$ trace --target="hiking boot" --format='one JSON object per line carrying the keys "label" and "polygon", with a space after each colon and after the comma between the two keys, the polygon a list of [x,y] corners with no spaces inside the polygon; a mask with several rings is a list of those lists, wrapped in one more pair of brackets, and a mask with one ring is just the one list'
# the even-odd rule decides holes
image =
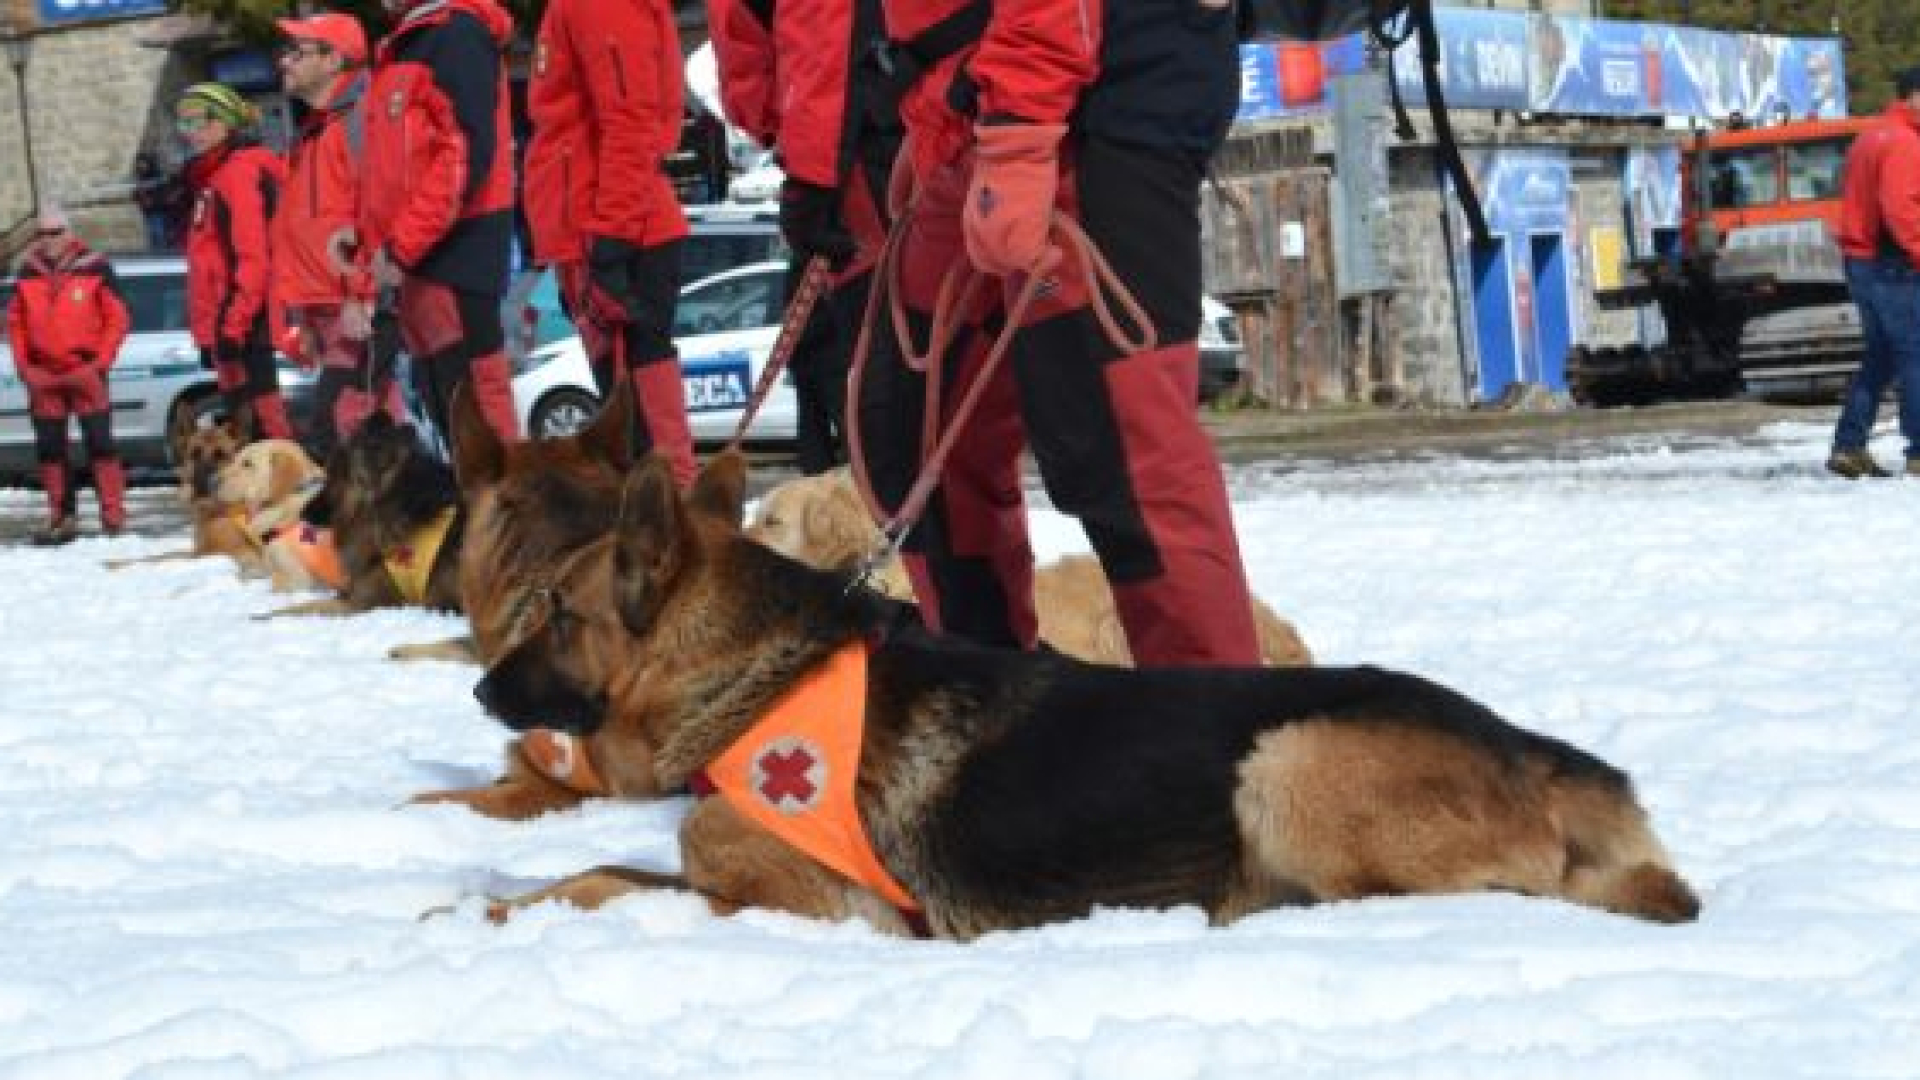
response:
{"label": "hiking boot", "polygon": [[60,518],[32,534],[31,541],[34,546],[57,546],[66,544],[76,539],[80,530],[76,517],[69,515]]}
{"label": "hiking boot", "polygon": [[1906,461],[1904,471],[1905,476],[1909,478],[1920,478],[1920,458],[1908,458]]}
{"label": "hiking boot", "polygon": [[[1889,472],[1878,464],[1866,450],[1843,450],[1835,449],[1825,464],[1826,470],[1847,479],[1857,479],[1865,477],[1882,478],[1890,476]],[[1909,471],[1914,467],[1910,463]]]}

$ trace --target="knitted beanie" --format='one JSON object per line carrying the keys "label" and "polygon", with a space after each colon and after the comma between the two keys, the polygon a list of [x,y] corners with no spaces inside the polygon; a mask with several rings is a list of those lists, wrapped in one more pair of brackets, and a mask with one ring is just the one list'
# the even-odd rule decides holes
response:
{"label": "knitted beanie", "polygon": [[222,122],[236,131],[249,131],[259,120],[258,110],[237,92],[224,84],[213,82],[202,82],[189,87],[181,96],[180,102],[195,102],[203,106],[211,117]]}

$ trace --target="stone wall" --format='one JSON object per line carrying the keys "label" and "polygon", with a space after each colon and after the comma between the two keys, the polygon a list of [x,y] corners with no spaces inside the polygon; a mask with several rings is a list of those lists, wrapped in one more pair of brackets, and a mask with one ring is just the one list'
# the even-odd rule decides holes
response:
{"label": "stone wall", "polygon": [[[176,50],[141,44],[152,19],[43,28],[34,34],[26,73],[28,110],[41,199],[59,200],[84,236],[107,250],[143,247],[144,231],[139,214],[130,199],[134,159],[143,150],[159,152],[166,163],[176,163],[180,153],[170,130],[168,105],[173,95],[191,81],[189,66]],[[0,88],[0,144],[10,148],[0,159],[0,228],[32,211],[12,75],[8,70]]]}
{"label": "stone wall", "polygon": [[[1463,299],[1456,296],[1455,278],[1450,274],[1449,247],[1446,222],[1453,206],[1443,195],[1435,171],[1434,153],[1428,148],[1404,148],[1389,153],[1391,215],[1396,242],[1391,249],[1390,271],[1393,287],[1387,318],[1388,344],[1403,382],[1400,389],[1409,401],[1460,406],[1469,400],[1472,374],[1462,353],[1456,317],[1466,315]],[[1466,237],[1456,232],[1451,239],[1453,258],[1463,264],[1467,256]]]}

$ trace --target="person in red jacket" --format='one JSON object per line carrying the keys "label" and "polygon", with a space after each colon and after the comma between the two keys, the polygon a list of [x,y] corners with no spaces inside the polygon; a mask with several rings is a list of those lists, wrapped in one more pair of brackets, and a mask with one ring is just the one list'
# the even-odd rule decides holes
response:
{"label": "person in red jacket", "polygon": [[347,14],[323,14],[304,19],[281,19],[277,24],[287,40],[277,57],[286,94],[307,107],[289,156],[287,182],[271,228],[274,300],[286,310],[289,332],[282,349],[301,363],[319,367],[311,442],[321,459],[375,410],[383,407],[396,422],[405,418],[404,404],[390,370],[375,371],[367,337],[351,334],[341,309],[350,302],[364,309],[372,302],[353,274],[342,274],[331,262],[331,240],[337,232],[352,229],[358,195],[364,133],[358,109],[366,89],[367,41],[359,21]]}
{"label": "person in red jacket", "polygon": [[278,384],[270,302],[271,262],[268,228],[284,183],[284,163],[255,139],[258,111],[235,91],[219,83],[201,83],[187,88],[176,105],[176,127],[194,154],[186,170],[195,200],[186,243],[191,331],[204,365],[212,367],[231,412],[249,403],[260,435],[272,438],[294,437]]}
{"label": "person in red jacket", "polygon": [[902,133],[894,96],[868,61],[870,49],[882,38],[880,0],[786,0],[774,6],[749,0],[711,0],[709,11],[723,108],[732,122],[763,145],[773,147],[785,175],[780,196],[780,227],[794,258],[790,283],[797,288],[804,265],[815,256],[825,257],[834,271],[831,295],[815,312],[789,361],[796,397],[796,458],[802,473],[817,473],[846,462],[843,417],[849,357],[869,291],[873,268],[889,225],[883,197]]}
{"label": "person in red jacket", "polygon": [[1880,123],[1859,135],[1849,149],[1842,175],[1842,210],[1838,239],[1849,289],[1858,311],[1865,344],[1861,365],[1848,384],[1826,468],[1845,478],[1888,475],[1866,449],[1881,400],[1890,383],[1898,381],[1900,427],[1905,440],[1905,474],[1920,477],[1920,65],[1897,74],[1894,95]]}
{"label": "person in red jacket", "polygon": [[666,456],[682,485],[692,482],[695,466],[679,359],[671,334],[679,286],[681,242],[690,229],[662,164],[678,145],[683,113],[683,67],[672,6],[667,0],[550,0],[539,29],[527,100],[535,132],[527,153],[525,195],[536,263],[554,266],[566,308],[580,330],[603,398],[623,374],[635,394],[639,445]]}
{"label": "person in red jacket", "polygon": [[[447,437],[452,395],[467,383],[486,420],[504,440],[519,437],[500,309],[508,275],[513,222],[513,158],[504,49],[512,34],[511,16],[492,0],[385,0],[385,9],[399,21],[378,47],[363,110],[365,140],[355,234],[340,234],[335,250],[350,257],[361,287],[391,290],[402,339],[412,360],[413,386],[433,425]],[[355,330],[366,330],[365,318],[354,318]]]}
{"label": "person in red jacket", "polygon": [[8,335],[17,372],[27,388],[38,463],[49,509],[48,525],[33,536],[37,544],[65,543],[78,535],[67,443],[70,416],[78,418],[98,497],[103,531],[115,536],[125,528],[125,477],[112,438],[108,373],[128,332],[129,320],[109,263],[79,240],[60,211],[43,210],[35,236],[18,272],[15,294],[7,312]]}
{"label": "person in red jacket", "polygon": [[[1141,664],[1258,663],[1249,595],[1220,466],[1196,414],[1201,283],[1199,188],[1208,160],[1224,139],[1239,102],[1239,13],[1229,0],[1150,4],[1103,0],[1032,0],[1016,5],[973,0],[884,0],[891,59],[905,58],[911,83],[902,102],[914,199],[903,223],[901,288],[922,340],[948,267],[963,261],[1000,282],[974,310],[954,312],[960,327],[942,371],[964,387],[1008,317],[1010,299],[1036,287],[1005,358],[940,474],[940,488],[906,542],[906,565],[930,626],[988,642],[1031,648],[1036,642],[1030,550],[1019,468],[1020,451],[1030,448],[1055,506],[1078,517],[1108,577],[1134,659]],[[899,360],[894,334],[875,332],[884,344],[862,376],[861,462],[884,509],[899,508],[920,467],[923,376]],[[1145,347],[1127,346],[1095,318],[1089,259],[1056,228],[1055,214],[1077,222],[1143,309],[1154,336]],[[939,396],[946,411],[962,396],[956,388]]]}

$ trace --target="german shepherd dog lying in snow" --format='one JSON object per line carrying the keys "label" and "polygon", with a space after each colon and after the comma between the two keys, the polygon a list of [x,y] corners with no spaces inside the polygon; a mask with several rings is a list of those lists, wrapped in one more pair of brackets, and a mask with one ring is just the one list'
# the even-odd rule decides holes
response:
{"label": "german shepherd dog lying in snow", "polygon": [[649,456],[624,477],[613,531],[557,562],[514,622],[514,642],[475,689],[482,704],[514,730],[557,729],[577,738],[605,791],[633,797],[711,788],[680,826],[680,875],[601,866],[489,909],[494,919],[548,898],[590,908],[637,889],[692,889],[723,914],[751,905],[828,918],[858,915],[893,933],[916,928],[954,939],[1083,916],[1097,906],[1199,905],[1218,923],[1281,904],[1492,889],[1552,897],[1660,922],[1688,922],[1700,911],[1696,895],[1672,869],[1624,772],[1569,744],[1513,726],[1470,698],[1415,676],[1374,668],[1115,668],[1049,654],[985,649],[926,635],[898,604],[775,553],[741,535],[745,462],[731,453],[716,460],[683,498],[664,463]]}
{"label": "german shepherd dog lying in snow", "polygon": [[[539,587],[559,559],[611,533],[620,502],[622,480],[635,459],[630,446],[632,394],[616,391],[591,425],[571,437],[503,442],[486,422],[464,388],[451,403],[455,469],[468,519],[460,562],[460,584],[471,635],[459,644],[467,659],[487,663],[503,655],[514,640]],[[578,805],[589,793],[554,780],[540,739],[531,747],[517,738],[507,749],[505,771],[494,783],[477,788],[434,791],[415,796],[415,802],[456,802],[489,817],[519,820]],[[453,658],[454,642],[415,648],[416,652],[438,648],[437,658]]]}
{"label": "german shepherd dog lying in snow", "polygon": [[105,566],[112,571],[135,566],[223,555],[233,559],[243,576],[257,576],[267,571],[260,547],[246,528],[244,511],[220,501],[216,490],[221,473],[246,443],[245,430],[249,426],[245,416],[199,425],[186,409],[177,410],[167,436],[177,474],[181,504],[187,508],[191,519],[191,546],[185,550],[137,558],[106,561]]}
{"label": "german shepherd dog lying in snow", "polygon": [[335,448],[328,461],[325,484],[303,513],[304,521],[333,530],[342,582],[335,596],[283,608],[261,618],[300,614],[351,614],[381,607],[416,606],[451,612],[461,611],[458,571],[464,519],[452,471],[426,451],[411,425],[397,424],[378,411]]}

